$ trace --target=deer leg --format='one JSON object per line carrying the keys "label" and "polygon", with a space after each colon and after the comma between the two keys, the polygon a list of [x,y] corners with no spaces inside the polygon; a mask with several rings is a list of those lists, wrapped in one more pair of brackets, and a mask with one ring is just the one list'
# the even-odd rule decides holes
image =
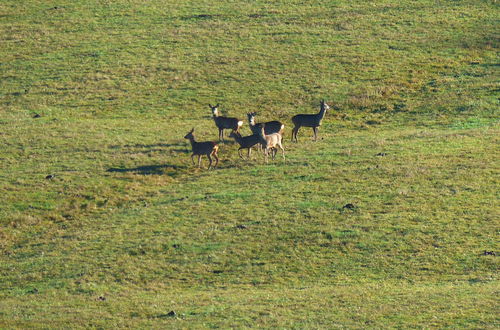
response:
{"label": "deer leg", "polygon": [[248,147],[248,151],[247,154],[248,160],[250,160],[251,150],[251,146],[249,149]]}
{"label": "deer leg", "polygon": [[216,161],[214,167],[214,168],[217,167],[219,160],[219,159],[216,152],[213,152],[212,154]]}
{"label": "deer leg", "polygon": [[241,148],[242,150],[241,146],[238,150],[238,155],[239,153],[240,158],[244,159],[241,153]]}
{"label": "deer leg", "polygon": [[[292,133],[293,133],[293,137],[295,138],[295,142],[298,142],[298,138],[297,137],[298,131],[300,127],[301,126],[295,126]],[[293,139],[292,140],[293,142]]]}
{"label": "deer leg", "polygon": [[318,127],[313,127],[314,135],[314,141],[317,141],[318,139]]}
{"label": "deer leg", "polygon": [[212,164],[212,160],[209,153],[208,155],[207,153],[207,158],[209,159],[209,163],[208,170],[210,170]]}
{"label": "deer leg", "polygon": [[192,154],[191,158],[193,166],[194,164],[195,166],[194,158],[195,154]]}
{"label": "deer leg", "polygon": [[281,147],[283,159],[285,162],[285,154],[284,149],[281,143],[279,145],[280,149]]}
{"label": "deer leg", "polygon": [[223,141],[223,129],[220,129],[219,127],[219,141]]}
{"label": "deer leg", "polygon": [[198,168],[201,168],[201,155],[198,155]]}

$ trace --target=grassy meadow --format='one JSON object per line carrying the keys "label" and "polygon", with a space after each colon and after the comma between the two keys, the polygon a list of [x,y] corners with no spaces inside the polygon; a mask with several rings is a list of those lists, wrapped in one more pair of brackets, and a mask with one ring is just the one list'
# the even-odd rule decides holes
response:
{"label": "grassy meadow", "polygon": [[[249,328],[499,328],[498,314],[499,122],[498,2],[491,0],[268,1],[76,0],[0,1],[0,328]],[[233,140],[221,144],[219,168],[209,171],[190,165],[190,145],[183,137],[193,126],[198,141],[216,140],[218,135],[207,103],[220,103],[222,113],[245,120],[243,135],[250,134],[245,113],[257,110],[257,121],[280,120],[285,124],[286,163],[279,158],[266,164],[255,150],[251,162],[239,158]],[[301,128],[298,143],[290,143],[292,115],[317,112],[322,98],[331,106],[319,131],[319,141],[312,142],[312,129]]]}

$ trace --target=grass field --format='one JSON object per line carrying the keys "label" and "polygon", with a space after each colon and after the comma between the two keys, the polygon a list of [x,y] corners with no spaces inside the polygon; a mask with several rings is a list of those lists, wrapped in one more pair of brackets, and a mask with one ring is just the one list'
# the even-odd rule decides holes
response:
{"label": "grass field", "polygon": [[[498,314],[499,122],[498,3],[494,1],[228,1],[159,1],[5,0],[0,3],[0,195],[0,328],[215,328],[220,327],[345,328],[498,328]],[[253,161],[242,161],[232,140],[221,145],[219,168],[209,171],[190,165],[190,145],[183,137],[193,126],[198,140],[217,140],[217,133],[208,104],[220,102],[222,113],[245,120],[243,134],[250,134],[245,113],[257,110],[259,121],[279,120],[285,123],[286,163],[279,158],[266,164],[255,151]],[[331,105],[315,143],[310,129],[301,128],[298,143],[290,143],[292,115],[318,112],[321,98]]]}

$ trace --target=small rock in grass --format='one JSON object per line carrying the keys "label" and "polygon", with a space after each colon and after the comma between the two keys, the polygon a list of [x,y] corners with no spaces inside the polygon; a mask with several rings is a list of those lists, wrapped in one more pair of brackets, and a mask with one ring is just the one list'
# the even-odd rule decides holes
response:
{"label": "small rock in grass", "polygon": [[388,155],[384,152],[379,152],[381,153],[376,154],[376,156],[383,156],[381,157]]}
{"label": "small rock in grass", "polygon": [[99,296],[97,299],[100,301],[104,301],[107,299],[103,296]]}
{"label": "small rock in grass", "polygon": [[49,175],[48,175],[44,178],[48,180],[55,178],[54,177],[56,176],[52,174]]}
{"label": "small rock in grass", "polygon": [[177,315],[178,314],[174,311],[170,311],[170,312],[166,314],[166,316],[171,317],[176,317]]}
{"label": "small rock in grass", "polygon": [[247,226],[243,224],[240,224],[236,226],[236,228],[241,229],[246,229],[247,227]]}
{"label": "small rock in grass", "polygon": [[344,209],[348,209],[352,210],[356,208],[357,208],[354,204],[350,203],[347,204],[342,207]]}
{"label": "small rock in grass", "polygon": [[32,118],[40,118],[41,116],[42,115],[35,113],[37,114],[34,114]]}
{"label": "small rock in grass", "polygon": [[496,256],[495,252],[493,251],[486,251],[486,249],[483,253],[483,255],[489,255]]}

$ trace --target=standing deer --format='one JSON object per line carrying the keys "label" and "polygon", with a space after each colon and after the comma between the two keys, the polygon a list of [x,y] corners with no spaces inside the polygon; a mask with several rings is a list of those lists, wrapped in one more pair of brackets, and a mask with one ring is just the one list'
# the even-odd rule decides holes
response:
{"label": "standing deer", "polygon": [[219,159],[217,156],[217,154],[219,147],[216,142],[196,142],[193,132],[194,132],[194,127],[184,138],[189,140],[191,144],[193,153],[191,158],[193,165],[195,165],[193,157],[196,155],[198,156],[198,167],[201,168],[201,156],[205,154],[208,158],[210,163],[209,164],[208,169],[210,169],[212,164],[212,160],[211,155],[215,158],[216,162],[214,168],[217,166]]}
{"label": "standing deer", "polygon": [[229,117],[219,116],[218,111],[219,104],[212,106],[210,103],[209,106],[211,108],[213,116],[215,123],[219,130],[219,141],[223,141],[223,130],[226,129],[231,129],[235,131],[238,131],[241,126],[243,125],[243,121],[238,120],[237,118]]}
{"label": "standing deer", "polygon": [[239,156],[243,159],[241,152],[242,149],[248,149],[247,156],[250,160],[251,148],[254,146],[260,143],[261,143],[261,139],[258,135],[254,134],[249,136],[242,137],[240,133],[234,130],[230,133],[229,137],[230,137],[234,138],[236,142],[240,145],[238,152]]}
{"label": "standing deer", "polygon": [[314,134],[314,141],[317,141],[317,136],[318,128],[321,124],[321,122],[325,115],[327,110],[331,109],[325,102],[323,99],[321,102],[321,108],[318,114],[299,114],[292,117],[292,121],[295,126],[292,130],[292,141],[298,142],[297,137],[298,130],[302,127],[312,127]]}
{"label": "standing deer", "polygon": [[282,145],[282,137],[280,133],[275,133],[267,135],[265,133],[265,124],[263,123],[260,131],[258,135],[259,135],[260,143],[264,149],[264,153],[266,164],[268,161],[268,155],[270,150],[273,161],[277,152],[277,147],[279,147],[282,151],[283,160],[285,161],[285,156],[284,149]]}
{"label": "standing deer", "polygon": [[[281,122],[277,121],[271,121],[265,123],[265,134],[282,133],[284,126]],[[260,129],[263,124],[261,123],[255,123],[255,117],[257,114],[256,112],[252,112],[247,114],[248,119],[250,128],[254,135],[255,134],[259,134]]]}

